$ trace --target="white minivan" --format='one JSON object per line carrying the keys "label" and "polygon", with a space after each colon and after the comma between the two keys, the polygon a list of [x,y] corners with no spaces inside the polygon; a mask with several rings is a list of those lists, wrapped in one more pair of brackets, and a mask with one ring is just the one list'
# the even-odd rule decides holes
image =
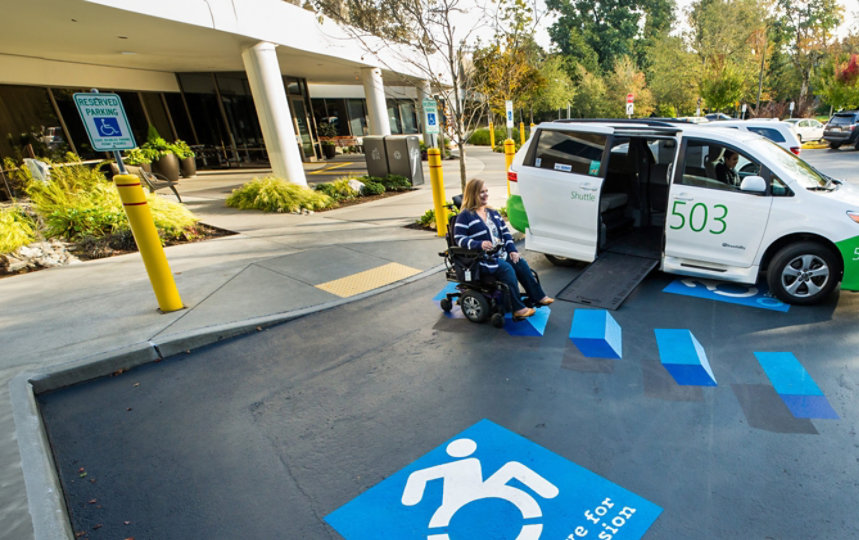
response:
{"label": "white minivan", "polygon": [[[785,302],[808,305],[822,300],[841,282],[841,289],[859,290],[859,188],[828,177],[780,146],[752,132],[654,120],[564,121],[542,123],[516,154],[507,176],[512,190],[506,207],[511,225],[526,235],[526,249],[543,253],[554,263],[593,262],[607,252],[624,252],[653,259],[663,272],[753,284],[764,271],[770,292]],[[723,169],[736,161],[735,172],[727,181]]]}

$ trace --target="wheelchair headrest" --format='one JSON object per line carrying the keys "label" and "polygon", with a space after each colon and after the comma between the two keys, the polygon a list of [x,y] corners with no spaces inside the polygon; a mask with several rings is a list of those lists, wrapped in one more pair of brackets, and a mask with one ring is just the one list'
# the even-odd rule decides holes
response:
{"label": "wheelchair headrest", "polygon": [[461,209],[463,194],[459,194],[452,197],[453,204],[457,207],[455,208]]}

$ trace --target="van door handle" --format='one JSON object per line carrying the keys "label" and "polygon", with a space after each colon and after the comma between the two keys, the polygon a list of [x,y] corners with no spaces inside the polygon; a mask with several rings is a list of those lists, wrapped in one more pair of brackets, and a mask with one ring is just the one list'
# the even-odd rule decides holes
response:
{"label": "van door handle", "polygon": [[590,191],[596,191],[597,189],[597,187],[595,185],[591,184],[584,184],[582,187],[583,190]]}
{"label": "van door handle", "polygon": [[683,193],[679,193],[675,198],[675,200],[686,201],[693,201],[694,197],[687,195],[689,194]]}

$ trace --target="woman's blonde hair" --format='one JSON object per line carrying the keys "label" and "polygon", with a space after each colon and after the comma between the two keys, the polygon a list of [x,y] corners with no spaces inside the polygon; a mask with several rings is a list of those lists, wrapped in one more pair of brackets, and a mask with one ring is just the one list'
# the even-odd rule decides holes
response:
{"label": "woman's blonde hair", "polygon": [[463,196],[462,205],[462,209],[472,211],[474,211],[481,206],[480,199],[480,193],[486,183],[482,179],[474,178],[467,183]]}

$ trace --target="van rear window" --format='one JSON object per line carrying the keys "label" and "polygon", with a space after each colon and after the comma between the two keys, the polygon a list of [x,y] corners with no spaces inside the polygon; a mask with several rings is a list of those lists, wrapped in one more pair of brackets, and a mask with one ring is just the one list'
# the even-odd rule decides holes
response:
{"label": "van rear window", "polygon": [[748,130],[763,136],[775,142],[785,142],[786,140],[784,136],[776,129],[771,128],[755,127],[748,127]]}
{"label": "van rear window", "polygon": [[596,175],[599,171],[603,154],[607,141],[607,136],[603,134],[542,130],[539,135],[533,163],[528,164],[540,168],[572,173]]}

